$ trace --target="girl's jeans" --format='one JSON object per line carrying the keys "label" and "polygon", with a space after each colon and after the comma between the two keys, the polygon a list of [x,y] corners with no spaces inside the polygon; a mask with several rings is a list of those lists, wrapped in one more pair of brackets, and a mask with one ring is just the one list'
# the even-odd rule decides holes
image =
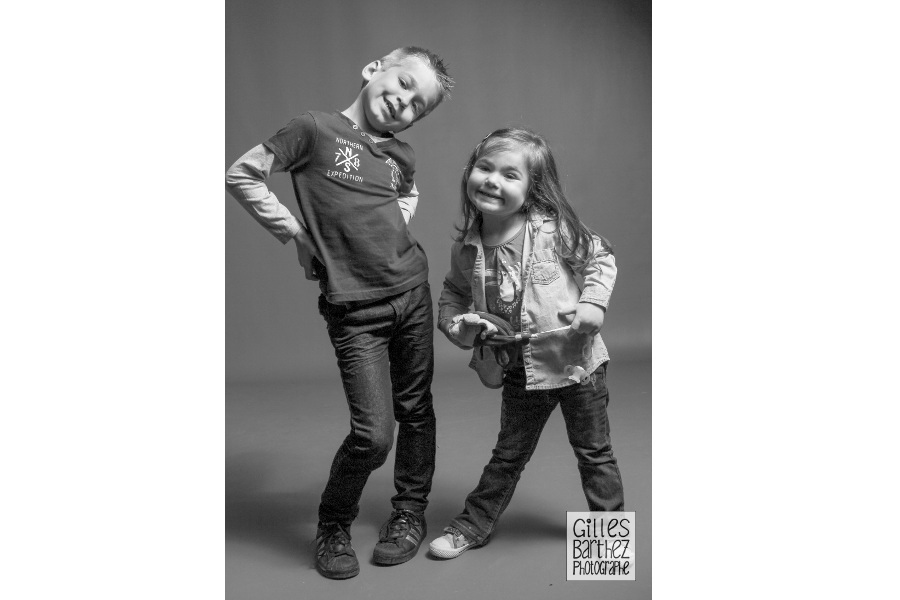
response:
{"label": "girl's jeans", "polygon": [[407,292],[369,304],[353,307],[331,304],[320,296],[318,309],[325,319],[331,341],[334,347],[349,408],[351,430],[336,453],[319,508],[319,522],[339,522],[349,526],[359,512],[359,500],[370,473],[385,462],[393,443],[395,421],[399,423],[394,474],[396,494],[392,499],[394,509],[406,509],[416,512],[425,511],[435,466],[436,428],[430,388],[433,375],[433,334],[434,328],[430,288],[427,282]]}
{"label": "girl's jeans", "polygon": [[583,489],[590,511],[624,511],[623,490],[620,473],[611,446],[607,408],[609,396],[606,384],[606,362],[595,370],[595,386],[589,383],[548,390],[526,391],[524,368],[511,369],[505,373],[501,411],[501,427],[496,446],[476,488],[466,498],[464,511],[451,521],[451,525],[462,531],[466,537],[481,545],[487,542],[499,518],[508,505],[525,466],[532,456],[543,428],[556,405],[560,405],[565,421],[569,441],[577,459]]}

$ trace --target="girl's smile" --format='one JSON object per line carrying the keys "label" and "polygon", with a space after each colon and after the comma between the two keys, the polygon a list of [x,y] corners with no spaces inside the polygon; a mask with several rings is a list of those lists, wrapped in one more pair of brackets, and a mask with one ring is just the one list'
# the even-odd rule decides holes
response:
{"label": "girl's smile", "polygon": [[503,200],[502,196],[496,194],[492,194],[484,190],[480,190],[476,193],[480,196],[489,199],[494,199],[498,200],[502,202]]}

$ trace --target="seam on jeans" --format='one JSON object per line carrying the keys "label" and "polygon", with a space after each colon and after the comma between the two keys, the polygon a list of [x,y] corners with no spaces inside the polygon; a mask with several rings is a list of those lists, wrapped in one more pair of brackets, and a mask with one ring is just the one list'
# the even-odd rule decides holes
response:
{"label": "seam on jeans", "polygon": [[[617,459],[614,465],[614,467],[618,476],[619,481],[621,489],[621,506],[618,511],[625,511],[624,504],[624,486],[622,483],[622,479],[620,470],[618,466]],[[610,446],[611,444],[611,440],[608,434],[607,439],[610,440]]]}

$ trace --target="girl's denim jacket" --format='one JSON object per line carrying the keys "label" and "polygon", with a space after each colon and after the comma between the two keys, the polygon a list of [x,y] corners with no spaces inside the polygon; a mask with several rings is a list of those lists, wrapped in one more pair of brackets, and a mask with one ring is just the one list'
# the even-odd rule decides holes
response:
{"label": "girl's denim jacket", "polygon": [[[529,215],[522,255],[523,297],[521,308],[521,331],[534,333],[546,331],[568,325],[569,321],[558,314],[560,310],[573,307],[577,302],[586,302],[607,308],[616,277],[615,259],[598,237],[594,237],[595,257],[578,273],[556,251],[561,243],[557,220],[532,211]],[[534,338],[523,349],[527,390],[552,389],[574,384],[565,367],[581,367],[589,374],[610,358],[600,334],[593,337],[567,329]],[[439,302],[439,326],[456,315],[476,311],[486,311],[484,252],[480,234],[474,227],[462,241],[454,244],[451,251],[451,268],[445,279]],[[469,366],[476,370],[486,386],[493,388],[502,387],[502,368],[496,363],[491,347],[476,347]]]}

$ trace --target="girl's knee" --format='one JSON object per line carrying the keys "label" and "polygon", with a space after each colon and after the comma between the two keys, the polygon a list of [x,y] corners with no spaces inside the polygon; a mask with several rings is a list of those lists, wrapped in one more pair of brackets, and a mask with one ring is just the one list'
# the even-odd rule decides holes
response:
{"label": "girl's knee", "polygon": [[395,417],[398,423],[415,424],[434,424],[436,420],[433,405],[430,399],[426,402],[419,402],[407,410],[399,410],[395,412]]}
{"label": "girl's knee", "polygon": [[492,462],[515,465],[523,467],[527,463],[530,456],[518,448],[500,446],[502,447],[495,447],[492,452]]}
{"label": "girl's knee", "polygon": [[611,443],[601,444],[586,447],[582,446],[573,446],[573,450],[580,464],[604,464],[610,462],[615,462],[615,458],[612,450]]}

